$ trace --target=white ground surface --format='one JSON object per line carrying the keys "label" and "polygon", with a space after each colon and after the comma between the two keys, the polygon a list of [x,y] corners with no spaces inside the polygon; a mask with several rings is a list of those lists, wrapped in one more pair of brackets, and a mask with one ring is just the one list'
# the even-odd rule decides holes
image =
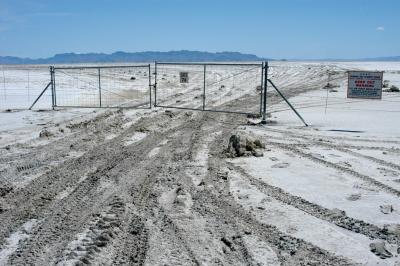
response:
{"label": "white ground surface", "polygon": [[[134,253],[141,258],[138,262],[148,265],[172,264],[231,265],[285,265],[302,264],[295,259],[290,260],[288,245],[297,239],[308,243],[306,248],[299,244],[297,259],[308,258],[307,252],[320,259],[318,248],[350,262],[365,265],[400,265],[397,240],[400,236],[400,94],[384,92],[382,100],[358,100],[346,98],[346,79],[342,75],[332,81],[337,87],[331,92],[321,88],[326,84],[327,71],[368,70],[385,71],[384,79],[400,88],[400,63],[359,63],[353,62],[333,63],[271,62],[270,77],[288,96],[297,90],[306,91],[289,99],[310,126],[306,128],[284,102],[280,102],[269,86],[268,103],[272,122],[265,126],[245,126],[239,118],[227,118],[222,114],[207,115],[182,111],[170,114],[161,109],[151,110],[126,110],[118,112],[90,109],[62,109],[55,111],[0,111],[0,185],[12,186],[19,200],[6,196],[0,199],[0,206],[12,211],[0,214],[4,222],[1,226],[0,265],[24,263],[44,263],[68,265],[87,259],[95,264],[111,264]],[[220,158],[216,155],[236,130],[260,139],[266,144],[263,157]],[[232,99],[247,95],[256,96],[256,83],[245,84],[250,75],[234,83],[219,84],[211,90],[217,100],[209,102],[210,106],[218,106]],[[196,97],[202,93],[194,87],[181,85],[176,92],[165,91],[164,104],[180,104],[187,107],[198,107],[201,103]],[[115,223],[123,224],[112,232],[117,238],[109,240],[110,251],[97,250],[91,255],[87,246],[96,244],[99,236],[108,231],[106,225]],[[369,244],[384,241],[392,257],[383,260],[371,252]],[[233,73],[220,73],[221,69],[210,69],[210,82],[219,81]],[[331,217],[330,211],[344,211],[344,217],[356,222],[338,226],[342,220]],[[373,233],[388,227],[398,229],[390,232],[397,237],[391,240]],[[171,69],[165,69],[164,85],[173,88],[167,78],[172,78]],[[60,232],[67,238],[52,238],[51,233],[66,225]],[[38,211],[35,218],[23,216],[34,207]],[[57,177],[59,170],[64,174],[66,168],[74,175]],[[140,231],[133,241],[129,240],[132,230]],[[52,136],[38,138],[45,129]],[[280,233],[291,240],[275,240]],[[226,206],[222,203],[231,201],[238,207]],[[19,69],[13,69],[13,78],[18,77]],[[57,219],[62,216],[69,221],[64,224]],[[192,81],[200,81],[203,77],[194,75]],[[123,212],[114,206],[124,203]],[[43,74],[30,75],[30,81]],[[0,92],[0,110],[9,105],[2,105]],[[383,213],[388,206],[392,207],[391,211]],[[88,209],[79,210],[82,204]],[[21,259],[18,252],[27,256]],[[35,150],[35,156],[28,152]]]}
{"label": "white ground surface", "polygon": [[57,124],[64,123],[71,121],[78,121],[97,116],[102,111],[98,111],[91,109],[68,109],[70,110],[52,111],[40,111],[18,110],[11,112],[13,113],[5,112],[0,112],[0,125],[1,131],[0,146],[4,146],[19,142],[25,142],[36,138],[40,132],[44,127],[53,127]]}
{"label": "white ground surface", "polygon": [[[338,92],[326,92],[326,90],[319,90],[306,93],[291,99],[291,103],[300,111],[303,117],[312,127],[318,130],[328,130],[332,129],[345,130],[366,131],[364,135],[377,135],[382,134],[388,137],[395,137],[400,135],[400,128],[395,121],[399,119],[400,107],[400,93],[383,92],[382,100],[350,99],[346,99],[347,87],[347,80],[340,81],[333,81],[333,84],[341,86],[338,88],[333,88]],[[384,80],[389,80],[390,84],[400,87],[400,63],[341,63],[337,66],[348,69],[353,69],[373,71],[384,71]],[[272,112],[276,111],[274,118],[286,125],[302,125],[292,111],[281,112],[289,107],[283,102],[282,104],[271,106]]]}
{"label": "white ground surface", "polygon": [[[383,100],[346,99],[347,80],[333,81],[338,86],[335,92],[328,92],[324,89],[308,92],[289,99],[310,126],[306,128],[285,103],[275,104],[269,107],[273,110],[271,120],[278,123],[264,127],[248,128],[244,130],[271,144],[263,158],[232,159],[232,163],[239,166],[253,176],[273,186],[329,209],[336,208],[345,211],[348,216],[374,224],[382,228],[387,224],[400,224],[400,200],[398,195],[393,195],[357,177],[358,173],[369,177],[395,189],[400,190],[400,123],[400,93],[383,92]],[[255,207],[264,203],[268,214],[260,215],[260,219],[264,219],[289,233],[297,236],[363,264],[374,265],[383,263],[369,251],[370,240],[342,230],[315,224],[314,218],[273,200],[267,198],[255,188],[236,177],[231,190],[249,196],[242,204],[248,207]],[[340,63],[336,66],[346,69],[372,70],[385,71],[384,78],[394,85],[400,86],[400,63]],[[309,154],[322,160],[351,169],[352,173],[346,173],[334,167],[328,167],[320,161],[315,162],[303,154]],[[380,206],[393,205],[393,212],[387,214],[381,213]],[[383,264],[392,265],[400,262],[397,254],[392,260],[386,260]],[[288,144],[288,149],[282,149],[279,144]],[[291,150],[292,145],[297,149]]]}

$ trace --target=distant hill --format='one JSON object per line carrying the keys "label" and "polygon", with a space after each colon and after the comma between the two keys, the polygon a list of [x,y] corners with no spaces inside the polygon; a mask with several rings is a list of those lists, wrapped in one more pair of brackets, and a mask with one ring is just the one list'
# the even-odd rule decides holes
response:
{"label": "distant hill", "polygon": [[54,56],[49,58],[35,59],[6,56],[0,56],[0,64],[52,64],[75,63],[106,63],[129,62],[150,62],[159,61],[182,62],[204,62],[241,61],[261,61],[266,59],[250,54],[244,54],[237,52],[219,52],[215,53],[183,50],[181,51],[157,52],[158,51],[136,52],[132,53],[122,52],[116,52],[111,54],[97,53],[89,53],[81,54],[71,53],[57,54]]}
{"label": "distant hill", "polygon": [[[36,59],[15,57],[11,56],[0,56],[0,64],[60,64],[83,63],[118,63],[141,62],[152,62],[156,61],[165,62],[225,62],[234,61],[238,62],[251,61],[263,61],[268,60],[272,61],[273,59],[262,58],[252,54],[244,54],[237,52],[218,52],[214,53],[197,51],[180,50],[182,51],[157,52],[159,51],[133,52],[134,53],[123,52],[116,52],[111,54],[97,53],[82,53],[84,54],[69,53],[57,54],[53,57]],[[389,56],[385,57],[366,58],[352,59],[291,59],[288,61],[377,61],[400,62],[400,56]]]}
{"label": "distant hill", "polygon": [[400,61],[400,56],[391,56],[389,57],[382,57],[368,58],[357,60],[360,61],[388,61],[395,62]]}
{"label": "distant hill", "polygon": [[363,58],[355,58],[351,59],[335,58],[331,58],[313,59],[295,59],[281,60],[284,61],[301,61],[320,62],[400,62],[400,56],[388,56],[387,57],[383,57]]}

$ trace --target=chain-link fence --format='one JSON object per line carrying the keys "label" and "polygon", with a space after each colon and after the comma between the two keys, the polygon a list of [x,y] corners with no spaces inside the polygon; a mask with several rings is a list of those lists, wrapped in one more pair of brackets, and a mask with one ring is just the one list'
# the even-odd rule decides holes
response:
{"label": "chain-link fence", "polygon": [[209,111],[254,114],[260,114],[263,77],[263,65],[259,63],[252,64],[232,63],[155,63],[153,72],[150,64],[146,65],[100,66],[58,66],[49,68],[45,66],[2,66],[1,70],[0,99],[0,109],[26,109],[33,104],[35,108],[67,107],[89,107],[93,108],[104,107],[137,107],[150,108],[152,104],[152,89],[154,84],[154,106],[179,108]]}
{"label": "chain-link fence", "polygon": [[106,66],[84,67],[57,67],[53,68],[53,80],[54,106],[59,107],[106,107],[110,108],[115,107],[124,107],[151,108],[151,74],[150,65],[136,65],[134,66]]}
{"label": "chain-link fence", "polygon": [[156,98],[155,102],[156,106],[163,107],[209,111],[254,114],[260,114],[261,96],[263,84],[263,65],[260,63],[251,64],[221,63],[157,63],[155,64],[156,84]]}
{"label": "chain-link fence", "polygon": [[[49,67],[40,65],[2,65],[0,68],[0,110],[13,109],[27,109],[50,81]],[[48,89],[37,103],[37,108],[51,108],[52,104],[51,97],[51,91]]]}

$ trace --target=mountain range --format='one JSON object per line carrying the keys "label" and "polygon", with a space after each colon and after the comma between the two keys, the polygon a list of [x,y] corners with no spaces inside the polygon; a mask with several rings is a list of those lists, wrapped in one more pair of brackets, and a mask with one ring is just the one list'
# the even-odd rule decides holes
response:
{"label": "mountain range", "polygon": [[[175,51],[161,52],[157,51],[135,52],[130,53],[121,51],[110,54],[100,53],[69,53],[57,54],[53,57],[36,59],[15,57],[11,56],[0,56],[0,64],[61,64],[84,63],[125,63],[134,62],[152,62],[156,61],[165,62],[231,62],[257,61],[274,60],[270,59],[262,58],[252,54],[245,54],[237,52],[216,52],[216,53],[196,51],[180,50],[182,51]],[[396,62],[400,61],[400,56],[389,56],[387,57],[382,57],[355,59],[321,59],[317,60],[313,59],[301,59],[289,60],[292,61],[379,61]]]}
{"label": "mountain range", "polygon": [[244,54],[237,52],[219,52],[213,53],[207,52],[180,50],[182,51],[156,52],[158,51],[135,52],[131,53],[123,52],[116,52],[111,54],[97,53],[81,53],[83,54],[69,53],[57,54],[53,57],[36,59],[7,56],[0,56],[0,64],[52,64],[75,63],[106,63],[129,62],[152,62],[156,61],[175,62],[208,62],[239,61],[262,61],[266,59],[250,54]]}

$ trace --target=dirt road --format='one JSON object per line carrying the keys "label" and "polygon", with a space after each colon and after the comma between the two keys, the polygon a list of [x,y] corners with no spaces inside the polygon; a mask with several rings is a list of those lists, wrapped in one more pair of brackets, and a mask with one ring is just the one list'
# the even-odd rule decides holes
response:
{"label": "dirt road", "polygon": [[[240,169],[226,161],[224,153],[230,135],[241,127],[246,127],[247,117],[229,114],[183,111],[168,111],[160,110],[142,112],[140,119],[132,119],[128,113],[121,111],[108,111],[92,119],[74,123],[61,124],[34,142],[12,145],[2,151],[0,187],[0,265],[83,265],[87,264],[104,265],[348,265],[354,262],[303,240],[284,233],[275,226],[257,219],[255,213],[239,204],[230,189],[232,172],[241,173]],[[249,175],[251,182],[266,193],[301,210],[309,208],[319,219],[330,220],[328,211],[261,182]],[[321,81],[316,79],[314,83],[302,87],[297,93],[315,88]],[[381,233],[375,227],[367,229],[365,225],[361,229]],[[270,96],[269,100],[277,102],[279,98]],[[243,104],[252,104],[243,97]]]}
{"label": "dirt road", "polygon": [[[76,263],[115,264],[178,264],[185,265],[205,263],[247,265],[256,264],[243,237],[258,237],[277,254],[278,261],[288,263],[301,260],[318,262],[345,263],[345,261],[305,242],[282,234],[274,227],[257,222],[251,214],[237,205],[229,192],[229,181],[224,172],[225,163],[220,158],[227,136],[246,120],[235,115],[183,112],[160,112],[156,114],[147,115],[126,129],[114,129],[122,125],[122,112],[115,112],[86,123],[68,126],[73,129],[70,136],[32,149],[26,154],[18,155],[18,162],[22,165],[21,156],[26,158],[26,166],[15,174],[22,174],[37,171],[40,175],[24,187],[3,192],[1,203],[2,209],[0,238],[4,239],[20,230],[26,237],[7,258],[9,264],[65,264]],[[40,174],[39,166],[28,167],[32,158],[42,158],[40,165],[47,165],[67,155],[72,151],[84,153],[79,157],[58,162],[54,167],[45,167],[44,173]],[[139,133],[144,136],[141,140],[125,146],[126,140]],[[119,134],[112,139],[105,140],[106,134],[109,130]],[[29,230],[22,229],[27,222],[33,223]],[[17,158],[5,158],[10,163]]]}

